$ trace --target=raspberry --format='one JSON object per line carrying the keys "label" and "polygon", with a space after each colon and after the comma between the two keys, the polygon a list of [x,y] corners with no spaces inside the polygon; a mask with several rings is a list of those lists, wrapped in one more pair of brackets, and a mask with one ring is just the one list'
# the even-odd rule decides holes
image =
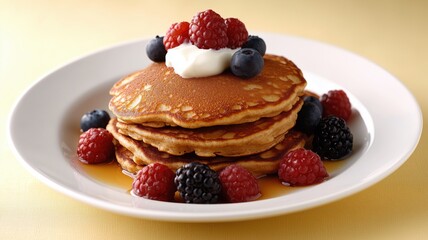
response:
{"label": "raspberry", "polygon": [[227,47],[233,49],[241,47],[247,40],[248,38],[248,32],[244,24],[239,19],[233,18],[228,18],[224,20],[227,27],[227,31],[228,43]]}
{"label": "raspberry", "polygon": [[184,21],[184,22],[175,23],[171,25],[166,34],[163,40],[164,45],[166,50],[176,47],[180,45],[185,42],[189,42],[189,23]]}
{"label": "raspberry", "polygon": [[198,162],[192,162],[183,166],[176,171],[176,176],[174,181],[181,196],[186,203],[215,203],[218,201],[221,190],[221,185],[217,173],[206,165]]}
{"label": "raspberry", "polygon": [[340,159],[348,154],[352,151],[353,143],[353,136],[348,127],[343,119],[333,116],[329,116],[322,119],[315,130],[312,145],[313,150],[318,154],[324,159],[328,159],[333,160]]}
{"label": "raspberry", "polygon": [[328,175],[323,163],[318,155],[310,150],[301,148],[294,150],[287,153],[280,163],[278,173],[279,177],[283,182],[292,186],[303,186],[310,185],[322,182]]}
{"label": "raspberry", "polygon": [[227,167],[220,172],[219,177],[222,187],[222,191],[224,196],[227,201],[232,203],[239,202],[245,202],[254,200],[261,196],[258,184],[256,179],[249,171],[242,167],[238,165],[234,164]]}
{"label": "raspberry", "polygon": [[321,103],[323,107],[323,116],[327,116],[331,115],[339,117],[345,120],[346,122],[350,117],[352,112],[351,109],[351,104],[346,94],[343,90],[330,90],[327,94],[323,94],[321,98]]}
{"label": "raspberry", "polygon": [[132,185],[132,191],[135,195],[149,199],[163,201],[173,201],[176,189],[174,182],[175,175],[173,171],[166,166],[162,164],[158,163],[153,163],[146,166],[142,169],[138,171]]}
{"label": "raspberry", "polygon": [[79,140],[78,144],[77,153],[79,158],[82,162],[90,164],[94,164],[104,162],[112,159],[115,151],[112,134],[105,129],[101,128],[92,128],[87,131],[81,134]]}
{"label": "raspberry", "polygon": [[207,11],[201,12],[194,16],[190,23],[189,30],[189,35],[191,43],[201,49],[218,49],[227,47],[228,41],[227,31],[227,27],[224,19],[218,14],[212,10],[205,10]]}

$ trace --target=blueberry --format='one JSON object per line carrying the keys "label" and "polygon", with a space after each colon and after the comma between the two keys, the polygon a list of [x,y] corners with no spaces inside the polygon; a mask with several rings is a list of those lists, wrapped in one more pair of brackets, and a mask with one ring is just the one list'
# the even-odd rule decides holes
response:
{"label": "blueberry", "polygon": [[305,96],[304,99],[305,102],[309,102],[315,104],[320,109],[321,113],[323,112],[323,108],[321,103],[319,99],[319,98],[312,96]]}
{"label": "blueberry", "polygon": [[251,34],[248,38],[248,39],[242,46],[242,48],[251,48],[256,50],[262,55],[260,56],[264,56],[266,51],[266,45],[263,39],[257,36],[253,36]]}
{"label": "blueberry", "polygon": [[322,117],[322,112],[321,112],[319,107],[315,104],[311,102],[304,102],[304,103],[301,109],[298,114],[298,117],[296,123],[296,128],[301,131],[307,134],[311,134],[314,132]]}
{"label": "blueberry", "polygon": [[105,111],[100,109],[96,109],[86,113],[81,117],[80,126],[82,131],[85,132],[91,128],[105,128],[109,122],[110,118],[109,114]]}
{"label": "blueberry", "polygon": [[243,48],[235,52],[233,56],[232,56],[230,68],[233,74],[239,77],[244,78],[250,78],[255,76],[259,74],[262,70],[264,65],[264,61],[262,55],[257,51],[253,49],[249,48]]}
{"label": "blueberry", "polygon": [[163,62],[165,61],[165,57],[167,52],[164,46],[163,41],[163,37],[156,36],[154,39],[150,40],[146,46],[146,53],[147,55],[152,61],[157,62]]}

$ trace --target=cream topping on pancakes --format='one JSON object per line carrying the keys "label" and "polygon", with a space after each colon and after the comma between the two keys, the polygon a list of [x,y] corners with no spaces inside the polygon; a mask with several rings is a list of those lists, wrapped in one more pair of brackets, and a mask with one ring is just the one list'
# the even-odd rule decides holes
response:
{"label": "cream topping on pancakes", "polygon": [[165,58],[165,63],[167,67],[172,67],[175,73],[184,78],[204,77],[216,75],[221,73],[229,67],[232,56],[238,49],[223,48],[218,50],[212,49],[201,49],[189,43],[184,43],[179,46],[169,49]]}

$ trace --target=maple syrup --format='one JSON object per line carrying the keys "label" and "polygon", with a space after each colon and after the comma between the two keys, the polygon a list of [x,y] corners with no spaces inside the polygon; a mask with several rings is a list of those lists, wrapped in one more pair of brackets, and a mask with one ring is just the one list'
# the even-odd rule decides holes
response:
{"label": "maple syrup", "polygon": [[[131,174],[124,172],[115,160],[109,163],[90,165],[92,164],[85,164],[77,160],[80,170],[94,180],[107,185],[120,188],[127,192],[131,193],[132,185],[133,180]],[[276,175],[268,175],[258,179],[259,186],[261,193],[259,200],[263,200],[271,198],[278,197],[305,187],[292,187],[282,184]],[[324,161],[324,165],[330,176],[334,175],[344,167],[344,160],[340,161]],[[181,202],[179,196],[176,196],[176,201]]]}

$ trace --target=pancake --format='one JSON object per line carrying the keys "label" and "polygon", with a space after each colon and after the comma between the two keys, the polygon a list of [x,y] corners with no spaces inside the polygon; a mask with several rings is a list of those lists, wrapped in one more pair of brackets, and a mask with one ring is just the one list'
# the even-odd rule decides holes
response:
{"label": "pancake", "polygon": [[215,171],[219,171],[231,164],[239,164],[257,176],[276,173],[278,168],[278,165],[283,155],[294,149],[304,147],[306,137],[304,134],[294,130],[290,130],[285,136],[282,141],[270,149],[260,153],[247,156],[237,157],[223,157],[219,156],[213,157],[199,157],[192,153],[180,156],[176,156],[160,151],[156,148],[144,143],[144,142],[135,140],[125,135],[119,133],[117,128],[110,122],[107,128],[113,135],[115,139],[116,151],[116,159],[123,169],[134,174],[144,166],[155,162],[163,164],[167,166],[174,171],[185,164],[196,161],[206,164]]}
{"label": "pancake", "polygon": [[261,118],[275,116],[284,111],[289,111],[303,93],[306,83],[301,71],[295,64],[286,58],[267,54],[264,58],[264,68],[258,76],[250,79],[241,79],[226,71],[222,74],[209,77],[185,79],[176,74],[173,69],[168,67],[163,63],[153,63],[147,67],[122,78],[109,90],[112,97],[109,103],[109,108],[121,122],[147,125],[152,127],[175,126],[186,128],[196,128],[220,125],[238,124],[256,121]]}
{"label": "pancake", "polygon": [[254,122],[222,126],[217,126],[194,129],[187,129],[179,127],[170,127],[156,128],[144,126],[137,124],[127,124],[113,120],[112,124],[115,124],[121,133],[129,136],[136,140],[141,140],[148,144],[153,146],[164,152],[174,155],[182,155],[186,153],[193,152],[198,156],[209,157],[218,155],[223,156],[243,156],[253,154],[267,150],[283,140],[284,134],[294,126],[294,125],[304,100],[299,100],[290,111],[284,112],[276,116],[268,118],[262,118]]}

